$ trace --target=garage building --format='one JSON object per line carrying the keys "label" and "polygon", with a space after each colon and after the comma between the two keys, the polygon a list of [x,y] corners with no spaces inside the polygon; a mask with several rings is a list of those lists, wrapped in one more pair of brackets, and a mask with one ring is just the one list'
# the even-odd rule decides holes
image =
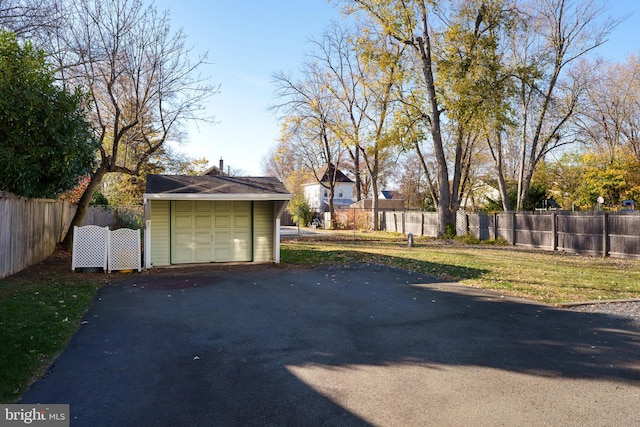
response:
{"label": "garage building", "polygon": [[279,179],[268,177],[234,177],[223,175],[210,175],[194,176],[149,174],[147,178],[146,190],[144,196],[146,231],[145,236],[145,263],[147,268],[177,264],[228,262],[278,263],[280,259],[280,218],[291,196]]}

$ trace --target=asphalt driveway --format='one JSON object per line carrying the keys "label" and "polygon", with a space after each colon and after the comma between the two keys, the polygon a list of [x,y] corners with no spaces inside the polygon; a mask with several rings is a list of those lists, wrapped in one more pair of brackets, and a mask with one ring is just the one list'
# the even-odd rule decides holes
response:
{"label": "asphalt driveway", "polygon": [[101,289],[80,330],[44,379],[36,382],[23,397],[22,403],[70,403],[72,426],[168,426],[281,425],[303,426],[548,425],[640,425],[640,329],[617,318],[600,314],[570,312],[434,279],[400,270],[363,264],[305,270],[253,267],[182,269],[112,277],[124,280]]}

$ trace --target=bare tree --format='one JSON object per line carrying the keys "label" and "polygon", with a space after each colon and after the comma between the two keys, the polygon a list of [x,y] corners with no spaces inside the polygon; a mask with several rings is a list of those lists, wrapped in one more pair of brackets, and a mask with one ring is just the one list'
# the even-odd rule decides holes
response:
{"label": "bare tree", "polygon": [[270,176],[277,177],[295,197],[296,196],[303,194],[303,185],[311,180],[312,176],[305,164],[304,159],[297,154],[295,149],[291,149],[289,139],[280,139],[263,158],[261,163],[263,172],[266,176]]}
{"label": "bare tree", "polygon": [[60,25],[61,19],[63,15],[60,6],[57,2],[49,0],[0,0],[0,28],[15,33],[18,37],[31,39],[40,48],[38,41],[40,35],[45,34]]}
{"label": "bare tree", "polygon": [[357,31],[351,31],[333,22],[324,33],[320,39],[310,41],[314,49],[309,56],[318,63],[326,72],[320,76],[335,102],[336,107],[334,121],[332,125],[336,137],[341,140],[349,155],[356,184],[356,201],[361,200],[363,191],[362,174],[363,165],[361,159],[362,148],[360,139],[363,128],[364,113],[367,108],[368,102],[363,87],[365,83],[363,65],[361,59],[361,50],[357,44]]}
{"label": "bare tree", "polygon": [[[336,182],[335,175],[339,167],[344,148],[333,132],[332,125],[334,118],[334,101],[322,78],[323,70],[313,61],[307,61],[302,68],[302,79],[297,81],[281,71],[273,75],[277,95],[282,102],[271,107],[272,109],[283,113],[282,139],[303,163],[320,184],[328,190],[328,206],[330,214],[334,216],[334,202]],[[323,174],[319,173],[326,165],[333,174],[325,183]]]}
{"label": "bare tree", "polygon": [[[100,143],[98,166],[91,176],[90,182],[80,200],[71,226],[81,223],[93,193],[107,173],[114,172],[137,175],[150,157],[159,150],[168,139],[179,139],[184,121],[199,119],[198,114],[203,111],[202,101],[216,92],[217,88],[210,86],[197,72],[204,63],[204,58],[193,60],[190,49],[186,45],[186,35],[181,31],[171,31],[168,13],[159,13],[154,6],[144,6],[141,0],[76,0],[69,5],[66,26],[58,29],[52,42],[64,41],[65,49],[53,50],[60,69],[60,75],[65,84],[82,87],[91,94],[92,111],[90,117]],[[72,237],[70,232],[63,244],[69,247]]]}
{"label": "bare tree", "polygon": [[399,192],[404,200],[404,206],[408,209],[422,209],[435,207],[431,196],[427,193],[428,185],[426,181],[426,176],[423,169],[420,164],[420,160],[414,150],[401,157],[399,164],[400,167],[395,170],[394,177],[394,181],[397,183]]}
{"label": "bare tree", "polygon": [[[286,113],[285,128],[297,139],[296,148],[312,166],[312,159],[322,159],[322,163],[332,163],[337,167],[328,169],[335,172],[342,161],[342,153],[348,152],[356,178],[357,197],[361,197],[363,178],[370,177],[373,217],[372,227],[377,230],[378,196],[382,172],[389,163],[389,158],[399,141],[394,114],[394,103],[401,72],[400,63],[404,46],[385,36],[359,37],[333,24],[320,40],[312,42],[315,49],[308,57],[301,71],[304,77],[302,81],[296,83],[281,73],[276,76],[279,96],[286,101],[276,107]],[[336,182],[329,182],[328,186],[330,211]],[[367,170],[361,172],[361,165]]]}
{"label": "bare tree", "polygon": [[528,194],[535,169],[550,151],[576,140],[569,127],[570,119],[576,114],[579,101],[586,88],[578,74],[572,74],[571,68],[578,60],[606,41],[606,37],[617,23],[612,20],[601,20],[604,9],[596,0],[579,1],[565,0],[537,0],[520,6],[523,24],[513,33],[510,54],[511,66],[517,79],[517,106],[521,113],[517,119],[520,136],[520,150],[517,181],[518,185],[517,209],[521,210]]}
{"label": "bare tree", "polygon": [[639,161],[640,159],[640,57],[631,55],[625,62],[610,64],[594,64],[599,66],[596,73],[590,73],[586,87],[584,101],[580,113],[576,118],[576,123],[580,130],[580,138],[586,145],[605,155],[609,162],[613,163],[623,151],[630,153]]}

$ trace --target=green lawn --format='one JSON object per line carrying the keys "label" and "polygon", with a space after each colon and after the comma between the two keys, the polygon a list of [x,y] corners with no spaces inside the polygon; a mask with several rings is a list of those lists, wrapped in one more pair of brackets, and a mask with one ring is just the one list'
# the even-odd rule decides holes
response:
{"label": "green lawn", "polygon": [[633,298],[640,298],[640,261],[593,257],[554,252],[535,251],[518,249],[508,245],[474,245],[431,239],[418,239],[414,247],[409,248],[403,236],[380,233],[357,234],[354,240],[353,233],[346,232],[335,237],[327,234],[282,242],[282,263],[306,266],[330,263],[373,262],[403,268],[449,280],[456,280],[468,285],[501,291],[508,294],[550,303]]}
{"label": "green lawn", "polygon": [[20,396],[34,379],[42,375],[53,360],[65,347],[73,334],[78,328],[82,317],[91,303],[104,277],[69,273],[70,262],[63,271],[45,262],[41,268],[35,267],[26,272],[0,280],[0,344],[1,348],[0,367],[0,403],[11,403]]}

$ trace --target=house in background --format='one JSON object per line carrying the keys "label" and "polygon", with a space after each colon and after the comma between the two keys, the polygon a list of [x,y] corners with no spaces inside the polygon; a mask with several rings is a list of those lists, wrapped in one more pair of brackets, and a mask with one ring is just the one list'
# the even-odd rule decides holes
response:
{"label": "house in background", "polygon": [[331,163],[326,163],[317,174],[316,179],[303,185],[304,193],[306,199],[311,209],[317,212],[322,213],[328,210],[329,193],[330,181],[335,181],[335,189],[333,202],[335,208],[342,208],[350,206],[354,200],[355,181],[353,181]]}
{"label": "house in background", "polygon": [[216,176],[221,175],[229,175],[224,172],[224,162],[222,156],[219,161],[219,166],[215,166],[215,165],[208,168],[203,174],[204,175]]}
{"label": "house in background", "polygon": [[501,195],[499,189],[482,180],[477,180],[472,185],[471,189],[463,193],[460,208],[473,211],[483,207],[490,200],[498,202],[501,200]]}
{"label": "house in background", "polygon": [[144,250],[146,268],[177,264],[224,262],[245,262],[264,263],[280,261],[280,217],[292,195],[277,178],[263,177],[231,177],[220,173],[197,176],[148,174],[146,190],[143,196],[146,224]]}

